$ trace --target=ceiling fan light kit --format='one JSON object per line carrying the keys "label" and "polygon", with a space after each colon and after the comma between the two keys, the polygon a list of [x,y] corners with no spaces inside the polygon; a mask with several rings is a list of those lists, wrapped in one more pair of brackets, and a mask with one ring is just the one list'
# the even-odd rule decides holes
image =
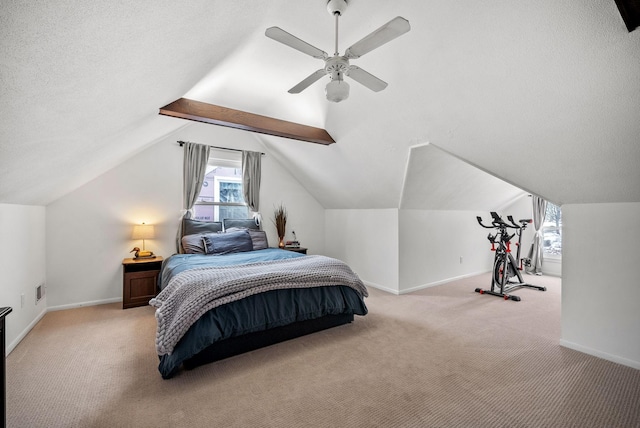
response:
{"label": "ceiling fan light kit", "polygon": [[344,100],[348,98],[349,94],[349,87],[348,83],[343,80],[332,79],[325,87],[325,91],[327,100],[334,102],[339,102]]}
{"label": "ceiling fan light kit", "polygon": [[409,31],[411,27],[407,19],[398,16],[363,38],[347,49],[344,55],[339,55],[338,44],[338,20],[347,8],[347,0],[328,0],[327,9],[331,15],[335,16],[335,52],[331,57],[325,52],[292,35],[278,27],[270,27],[265,32],[266,36],[306,54],[318,59],[322,59],[325,63],[324,68],[317,70],[292,88],[288,92],[294,94],[300,93],[325,75],[329,75],[331,80],[325,87],[325,91],[328,101],[339,102],[349,98],[349,86],[344,80],[344,76],[347,76],[373,91],[377,92],[386,88],[387,83],[360,68],[349,63],[349,59],[356,59]]}

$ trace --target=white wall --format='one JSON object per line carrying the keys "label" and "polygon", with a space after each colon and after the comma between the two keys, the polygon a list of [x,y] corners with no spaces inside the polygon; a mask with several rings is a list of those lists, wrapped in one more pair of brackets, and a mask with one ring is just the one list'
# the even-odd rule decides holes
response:
{"label": "white wall", "polygon": [[326,255],[342,260],[348,264],[359,276],[365,284],[397,294],[399,290],[399,281],[398,276],[399,266],[398,257],[399,253],[398,240],[398,209],[330,209],[325,211],[325,228],[326,234],[325,243]]}
{"label": "white wall", "polygon": [[[493,253],[490,250],[490,244],[486,237],[490,230],[479,227],[475,216],[488,217],[488,213],[465,211],[400,210],[399,229],[400,253],[400,291],[405,292],[436,285],[456,279],[491,271]],[[478,287],[488,287],[488,284],[479,284]]]}
{"label": "white wall", "polygon": [[[130,239],[133,225],[144,221],[155,225],[156,239],[146,241],[146,248],[166,258],[175,252],[175,236],[182,208],[182,172],[183,150],[175,141],[183,140],[234,148],[265,151],[254,134],[215,126],[194,123],[179,130],[78,189],[47,206],[47,274],[50,308],[58,309],[100,302],[119,301],[122,297],[122,258],[131,257],[129,251],[141,243]],[[277,237],[271,220],[274,206],[283,202],[289,215],[287,231],[295,230],[302,244],[309,248],[309,253],[322,253],[324,249],[324,211],[316,200],[267,153],[262,160],[261,210],[264,218],[263,224],[271,246],[277,246]]]}
{"label": "white wall", "polygon": [[[486,236],[490,231],[479,226],[476,219],[477,214],[489,219],[489,212],[379,209],[330,209],[325,211],[326,255],[343,260],[351,266],[366,284],[396,294],[406,293],[421,288],[442,284],[456,279],[491,271],[493,254]],[[489,285],[480,283],[480,288]]]}
{"label": "white wall", "polygon": [[[10,307],[14,310],[6,317],[6,339],[7,353],[11,351],[17,344],[45,313],[47,305],[47,295],[45,287],[45,295],[36,306],[35,297],[35,290],[38,285],[45,284],[45,262],[46,258],[45,247],[45,223],[46,211],[44,206],[32,206],[0,204],[0,272],[2,272],[2,282],[0,288],[0,307]],[[21,297],[24,293],[24,306],[21,305]]]}
{"label": "white wall", "polygon": [[616,204],[589,204],[563,205],[563,273],[562,296],[562,325],[561,344],[565,346],[640,369],[640,282],[637,269],[640,264],[640,252],[638,246],[640,239],[640,203],[620,203]]}
{"label": "white wall", "polygon": [[169,256],[173,250],[172,240],[176,230],[169,226],[178,222],[181,200],[181,150],[179,145],[160,142],[81,187],[47,206],[47,268],[49,287],[49,306],[56,308],[72,307],[82,303],[116,301],[122,298],[122,258],[133,256],[128,252],[135,246],[141,246],[141,242],[131,240],[132,225],[144,222],[155,225],[156,239],[146,241],[146,247],[159,255]]}

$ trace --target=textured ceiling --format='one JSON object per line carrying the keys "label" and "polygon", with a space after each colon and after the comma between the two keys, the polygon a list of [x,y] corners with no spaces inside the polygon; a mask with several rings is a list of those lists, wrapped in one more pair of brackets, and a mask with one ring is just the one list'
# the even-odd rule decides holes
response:
{"label": "textured ceiling", "polygon": [[[353,62],[389,83],[388,89],[376,94],[352,81],[350,99],[335,105],[324,100],[322,80],[297,96],[285,92],[323,64],[263,36],[266,28],[275,25],[328,52],[333,52],[333,20],[326,10],[324,0],[292,1],[250,1],[126,2],[118,1],[84,2],[73,0],[47,2],[2,2],[0,17],[0,202],[43,205],[83,184],[188,122],[158,116],[158,108],[184,96],[203,101],[327,129],[338,143],[328,147],[264,136],[259,139],[326,208],[381,208],[409,206],[430,189],[410,180],[421,177],[417,168],[404,178],[411,147],[429,142],[514,185],[558,203],[640,202],[640,32],[628,33],[613,0],[586,4],[569,0],[543,0],[536,2],[413,0],[352,0],[340,26],[340,52],[398,14],[410,20],[412,31]],[[426,159],[424,169],[436,161]]]}

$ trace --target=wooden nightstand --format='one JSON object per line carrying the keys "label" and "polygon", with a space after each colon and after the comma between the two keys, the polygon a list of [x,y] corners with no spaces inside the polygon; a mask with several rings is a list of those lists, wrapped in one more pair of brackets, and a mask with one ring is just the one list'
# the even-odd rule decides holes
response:
{"label": "wooden nightstand", "polygon": [[285,247],[282,249],[289,251],[291,251],[307,255],[307,248],[301,247]]}
{"label": "wooden nightstand", "polygon": [[123,309],[147,305],[150,299],[156,296],[157,292],[157,282],[163,259],[163,257],[157,256],[155,258],[145,259],[139,259],[127,258],[123,260]]}

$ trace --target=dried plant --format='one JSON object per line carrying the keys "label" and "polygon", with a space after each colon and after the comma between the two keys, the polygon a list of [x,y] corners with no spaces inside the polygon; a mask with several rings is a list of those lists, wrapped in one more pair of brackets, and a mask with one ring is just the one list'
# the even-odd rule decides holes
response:
{"label": "dried plant", "polygon": [[277,231],[278,237],[282,239],[285,235],[286,224],[287,218],[287,214],[286,210],[282,204],[274,210],[274,221]]}

